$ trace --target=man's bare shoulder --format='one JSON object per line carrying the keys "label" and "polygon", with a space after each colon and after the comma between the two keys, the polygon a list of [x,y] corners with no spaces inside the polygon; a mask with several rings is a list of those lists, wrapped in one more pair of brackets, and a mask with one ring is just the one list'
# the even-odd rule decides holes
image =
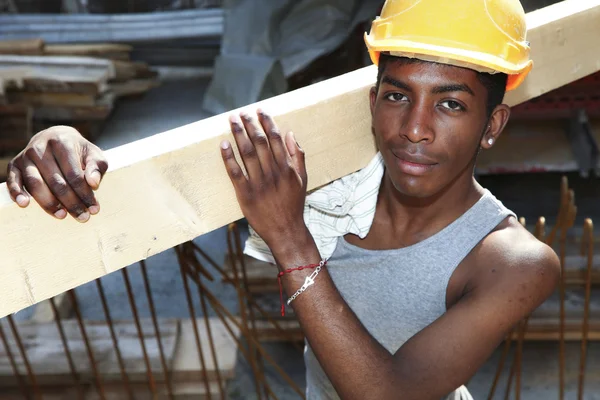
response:
{"label": "man's bare shoulder", "polygon": [[556,287],[560,278],[560,262],[554,250],[534,236],[514,218],[510,217],[504,221],[480,243],[474,252],[472,261],[477,267],[477,272],[473,275],[474,281],[472,286],[476,291],[497,289],[506,293],[521,294],[526,293],[534,305],[549,296]]}

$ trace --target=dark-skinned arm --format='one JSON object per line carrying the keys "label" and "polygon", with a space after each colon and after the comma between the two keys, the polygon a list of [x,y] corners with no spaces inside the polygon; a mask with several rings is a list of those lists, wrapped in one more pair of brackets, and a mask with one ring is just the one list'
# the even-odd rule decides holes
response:
{"label": "dark-skinned arm", "polygon": [[[503,256],[504,246],[490,246],[481,268],[493,266],[497,273],[484,277],[445,314],[406,342],[395,354],[391,354],[370,335],[340,295],[325,268],[320,272],[311,286],[291,303],[305,335],[319,362],[340,396],[345,399],[439,399],[465,383],[486,360],[512,327],[548,297],[556,285],[558,268],[556,255],[541,243],[530,240],[512,248],[510,257]],[[322,258],[303,220],[303,208],[306,192],[306,172],[304,154],[291,135],[283,137],[270,117],[259,111],[259,123],[246,114],[231,119],[232,130],[247,174],[243,173],[228,142],[222,144],[222,156],[243,212],[249,223],[268,245],[281,269],[319,263]],[[285,292],[290,295],[300,288],[312,269],[283,275]]]}

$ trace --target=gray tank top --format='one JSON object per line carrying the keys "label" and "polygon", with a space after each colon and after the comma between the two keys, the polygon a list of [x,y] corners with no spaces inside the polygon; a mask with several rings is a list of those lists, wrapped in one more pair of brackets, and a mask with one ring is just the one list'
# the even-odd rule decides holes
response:
{"label": "gray tank top", "polygon": [[[328,261],[327,269],[341,295],[371,335],[393,355],[408,339],[432,323],[446,312],[446,288],[455,269],[477,244],[508,216],[517,216],[485,189],[484,195],[471,208],[452,223],[436,234],[409,247],[391,250],[366,250],[349,244],[344,238],[340,237],[335,251]],[[304,355],[307,372],[307,400],[331,400],[339,398],[307,343]],[[463,385],[445,399],[460,400],[473,399]]]}

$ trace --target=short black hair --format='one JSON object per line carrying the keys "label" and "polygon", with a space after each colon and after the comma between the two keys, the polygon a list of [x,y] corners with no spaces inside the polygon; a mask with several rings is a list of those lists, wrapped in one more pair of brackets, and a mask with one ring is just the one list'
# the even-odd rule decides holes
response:
{"label": "short black hair", "polygon": [[[490,73],[477,72],[478,79],[486,88],[488,92],[487,106],[486,104],[488,119],[496,107],[502,103],[505,95],[508,75],[503,73],[488,74]],[[397,62],[403,65],[428,62],[422,60],[413,58],[392,56],[386,53],[381,53],[380,56],[378,66],[378,73],[376,87],[377,92],[386,67],[389,62]]]}

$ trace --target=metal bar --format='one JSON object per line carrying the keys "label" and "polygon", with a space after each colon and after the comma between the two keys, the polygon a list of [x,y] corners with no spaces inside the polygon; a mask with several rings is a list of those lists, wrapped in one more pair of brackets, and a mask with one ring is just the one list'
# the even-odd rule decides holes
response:
{"label": "metal bar", "polygon": [[[291,334],[281,327],[282,326],[265,311],[260,306],[250,295],[248,290],[242,289],[240,291],[264,318],[274,326],[282,335],[287,337],[290,341],[293,347],[300,351],[303,351],[303,347],[297,344],[293,339],[294,339]],[[228,276],[226,272],[207,255],[194,243],[190,242],[194,249],[201,254],[204,258],[208,260],[211,265],[221,274],[225,282],[235,286],[235,284],[232,278]]]}
{"label": "metal bar", "polygon": [[510,396],[512,385],[516,364],[514,359],[513,358],[513,363],[511,364],[511,368],[509,372],[505,396],[504,400],[508,400]]}
{"label": "metal bar", "polygon": [[140,263],[144,284],[146,291],[146,295],[147,295],[153,323],[159,349],[160,357],[169,398],[173,400],[173,392],[168,369],[167,366],[159,328],[154,304],[149,281],[147,271],[146,265],[143,259]]}
{"label": "metal bar", "polygon": [[8,315],[7,317],[11,330],[16,342],[28,375],[29,380],[34,392],[36,398],[41,399],[42,395],[34,372],[28,359],[26,351],[15,323],[12,315]]}
{"label": "metal bar", "polygon": [[[230,257],[231,255],[231,265],[233,274],[234,286],[238,295],[239,307],[239,311],[242,322],[244,336],[248,337],[253,334],[249,329],[244,298],[241,293],[241,286],[237,269],[236,252],[233,251],[232,236],[234,236],[233,227],[235,223],[229,225],[228,230],[227,241]],[[248,363],[250,364],[253,374],[252,374],[255,386],[257,398],[258,400],[262,400],[262,394],[260,388],[260,380],[261,378],[255,358],[255,352],[251,342],[248,342]]]}
{"label": "metal bar", "polygon": [[[193,260],[195,256],[194,251],[195,250],[211,264],[222,274],[225,274],[220,267],[198,246],[194,242],[189,242],[184,246],[191,245],[192,252],[190,256]],[[262,380],[264,385],[266,394],[265,395],[266,398],[270,398],[277,399],[277,397],[272,390],[268,384],[266,380]],[[203,312],[207,321],[207,326],[209,326],[208,317],[207,319],[208,311],[205,303],[204,292],[201,290],[199,290],[200,297],[203,308]],[[197,258],[194,264],[195,268],[200,272],[204,267]],[[198,274],[195,279],[200,279]],[[247,297],[248,300],[253,300],[249,297]],[[242,294],[246,291],[241,290]],[[234,254],[230,250],[230,254]],[[237,343],[241,346],[241,343]]]}
{"label": "metal bar", "polygon": [[[214,307],[214,303],[211,302],[215,311],[215,313],[219,318],[222,322],[224,326],[238,346],[238,349],[247,360],[249,355],[241,342],[235,335],[226,318],[221,312]],[[265,388],[268,393],[267,399],[269,396],[275,400],[279,399],[277,397],[269,385],[265,383]]]}
{"label": "metal bar", "polygon": [[20,389],[25,399],[30,399],[31,397],[23,380],[23,378],[20,373],[17,365],[11,350],[10,349],[10,345],[8,341],[1,323],[0,321],[0,336],[4,345],[7,355]]}
{"label": "metal bar", "polygon": [[515,394],[515,400],[520,400],[521,390],[522,357],[525,332],[526,332],[529,318],[527,316],[519,325],[519,333],[516,352],[515,361],[516,365],[515,370],[516,375]]}
{"label": "metal bar", "polygon": [[105,400],[106,398],[103,385],[96,363],[86,330],[84,324],[76,296],[74,290],[69,290],[68,292],[76,317],[85,345],[88,355],[90,363],[95,379],[98,393],[101,399]]}
{"label": "metal bar", "polygon": [[[210,324],[210,320],[208,314],[208,308],[206,304],[206,300],[204,294],[202,290],[198,289],[202,311],[205,323],[211,351],[211,354],[215,368],[216,377],[218,382],[219,392],[221,400],[226,400],[225,392],[223,386],[223,382],[221,377],[218,359],[214,345],[214,341]],[[200,275],[198,272],[197,277],[200,281]],[[192,246],[192,252],[194,250]]]}
{"label": "metal bar", "polygon": [[[267,360],[286,381],[294,391],[304,398],[304,393],[297,385],[279,366],[264,349],[257,339],[252,336],[248,336],[247,339],[251,340],[253,343],[261,353],[263,357]],[[235,320],[235,318],[215,297],[201,282],[196,282],[202,289],[215,310],[216,312],[216,307],[220,308],[226,315],[236,326],[243,333],[243,328],[239,322]]]}
{"label": "metal bar", "polygon": [[590,305],[591,291],[592,271],[594,252],[594,241],[593,224],[591,219],[586,218],[584,222],[584,230],[582,239],[582,245],[587,241],[587,265],[585,291],[584,315],[583,317],[582,336],[579,373],[578,380],[578,400],[583,400],[587,351],[587,344],[589,329],[589,321]]}
{"label": "metal bar", "polygon": [[[247,288],[249,287],[245,262],[241,245],[241,235],[239,229],[238,224],[234,223],[232,227],[236,249],[236,254],[241,266],[242,273],[243,287]],[[265,397],[268,398],[267,387],[265,379],[264,364],[260,356],[260,354],[256,349],[256,354],[255,354],[257,366],[259,374],[259,380],[263,381],[263,385],[265,392]],[[250,304],[249,300],[252,295],[248,291],[248,295],[245,297],[248,309],[249,317],[250,315],[251,330],[254,337],[258,338],[256,328],[256,320],[252,306]],[[241,296],[241,290],[239,293]]]}
{"label": "metal bar", "polygon": [[488,396],[488,400],[492,400],[495,394],[497,386],[505,364],[506,359],[508,355],[511,345],[512,337],[512,333],[509,333],[506,338],[504,346],[499,362],[493,382]]}
{"label": "metal bar", "polygon": [[49,301],[52,311],[54,315],[57,327],[65,353],[70,370],[74,380],[75,385],[77,389],[80,400],[84,400],[84,391],[82,387],[80,379],[76,369],[68,343],[61,320],[60,314],[56,305],[54,298],[50,298]]}
{"label": "metal bar", "polygon": [[206,394],[209,400],[211,399],[210,386],[208,380],[205,362],[201,345],[199,331],[197,324],[195,310],[189,286],[187,279],[188,275],[186,271],[188,267],[187,262],[183,253],[183,248],[179,247],[174,248],[179,262],[181,275],[183,282],[190,315],[194,332],[200,363],[202,367],[202,373],[203,381],[205,386]]}
{"label": "metal bar", "polygon": [[148,381],[149,387],[153,396],[156,396],[156,385],[153,373],[149,359],[144,339],[144,335],[141,326],[136,305],[135,300],[128,273],[126,268],[121,269],[125,284],[129,300],[140,342],[147,371]]}
{"label": "metal bar", "polygon": [[116,354],[118,363],[125,388],[128,394],[130,399],[135,399],[134,394],[132,389],[130,385],[129,379],[125,369],[125,364],[119,347],[110,312],[101,280],[97,278],[96,284],[100,297],[106,321],[107,321],[111,336],[111,337]]}

